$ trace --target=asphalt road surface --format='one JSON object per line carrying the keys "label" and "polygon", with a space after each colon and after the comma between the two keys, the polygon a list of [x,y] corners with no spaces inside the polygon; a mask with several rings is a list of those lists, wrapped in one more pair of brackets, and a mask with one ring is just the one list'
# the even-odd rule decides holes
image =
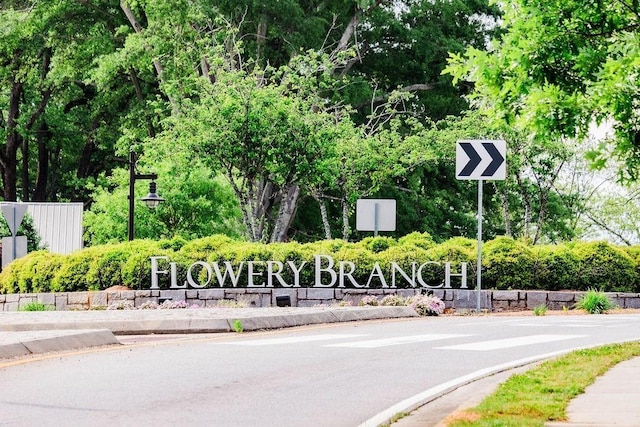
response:
{"label": "asphalt road surface", "polygon": [[209,335],[168,340],[147,337],[139,340],[123,336],[124,346],[46,357],[19,364],[0,366],[0,425],[163,426],[346,426],[373,425],[404,404],[411,402],[491,371],[578,348],[640,339],[640,315],[564,315],[539,317],[439,317],[339,324],[255,333]]}

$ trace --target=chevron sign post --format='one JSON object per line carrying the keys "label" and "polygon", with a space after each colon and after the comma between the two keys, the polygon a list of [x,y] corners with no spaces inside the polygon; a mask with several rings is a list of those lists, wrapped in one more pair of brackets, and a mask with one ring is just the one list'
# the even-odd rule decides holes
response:
{"label": "chevron sign post", "polygon": [[460,180],[504,180],[506,177],[506,164],[505,160],[506,152],[506,142],[502,140],[469,140],[465,141],[458,141],[456,148],[456,178]]}
{"label": "chevron sign post", "polygon": [[456,151],[456,178],[459,180],[478,180],[478,208],[477,267],[477,312],[479,313],[481,309],[481,270],[482,232],[482,193],[484,180],[506,180],[506,142],[502,140],[463,140],[457,142]]}

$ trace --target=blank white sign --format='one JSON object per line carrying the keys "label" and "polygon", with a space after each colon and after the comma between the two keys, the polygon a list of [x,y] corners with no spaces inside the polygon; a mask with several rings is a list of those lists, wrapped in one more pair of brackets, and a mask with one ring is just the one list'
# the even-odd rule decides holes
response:
{"label": "blank white sign", "polygon": [[[396,199],[358,199],[356,206],[356,230],[361,231],[389,231],[396,231]],[[376,217],[377,219],[377,229],[376,226]]]}

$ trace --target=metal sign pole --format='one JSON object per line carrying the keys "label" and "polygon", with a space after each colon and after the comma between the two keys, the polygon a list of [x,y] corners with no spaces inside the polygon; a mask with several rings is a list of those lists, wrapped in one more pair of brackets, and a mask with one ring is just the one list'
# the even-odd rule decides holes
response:
{"label": "metal sign pole", "polygon": [[477,292],[477,313],[480,313],[481,307],[481,270],[482,264],[481,260],[482,246],[482,204],[483,180],[478,180],[478,204],[477,247],[477,284],[476,288]]}
{"label": "metal sign pole", "polygon": [[374,237],[377,237],[378,235],[379,223],[379,203],[375,203],[374,208]]}
{"label": "metal sign pole", "polygon": [[13,217],[12,215],[13,223],[13,230],[15,230],[16,231],[12,233],[13,243],[12,254],[14,261],[17,257],[17,237],[16,210],[14,205],[13,207]]}

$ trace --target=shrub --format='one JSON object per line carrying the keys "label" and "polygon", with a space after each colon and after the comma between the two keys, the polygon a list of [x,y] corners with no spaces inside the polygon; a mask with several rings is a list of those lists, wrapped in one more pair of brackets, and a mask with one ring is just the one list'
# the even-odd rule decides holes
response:
{"label": "shrub", "polygon": [[434,296],[422,295],[416,295],[408,300],[410,307],[414,309],[418,315],[423,316],[437,316],[443,313],[445,309],[445,305],[443,301],[439,298]]}
{"label": "shrub", "polygon": [[533,288],[554,291],[565,289],[575,289],[579,278],[579,260],[570,248],[565,245],[545,245],[533,247],[533,255],[535,262],[535,266],[533,272]]}
{"label": "shrub", "polygon": [[429,233],[413,232],[402,237],[398,241],[398,243],[403,246],[413,246],[421,248],[427,250],[437,245]]}
{"label": "shrub", "polygon": [[[410,277],[412,277],[413,267],[414,263],[420,264],[428,260],[428,255],[427,251],[419,247],[409,245],[405,246],[397,245],[390,248],[384,251],[374,255],[374,260],[378,262],[388,281],[388,286],[392,286],[391,269],[391,263],[394,262]],[[412,287],[401,275],[400,273],[396,273],[396,287],[403,288]],[[441,274],[434,280],[428,281],[428,283],[437,286],[441,283],[444,276]],[[429,277],[427,273],[428,267],[423,270],[423,277]],[[415,283],[414,286],[420,286],[420,283]]]}
{"label": "shrub", "polygon": [[171,251],[160,249],[158,243],[150,240],[135,240],[125,244],[126,249],[130,254],[128,258],[122,267],[122,285],[126,286],[132,289],[142,289],[150,287],[150,256],[167,256],[172,255]]}
{"label": "shrub", "polygon": [[51,282],[51,291],[55,292],[72,291],[85,291],[89,289],[96,289],[97,284],[88,282],[88,272],[91,264],[100,257],[103,250],[101,246],[89,248],[71,254],[66,257],[60,267],[55,273]]}
{"label": "shrub", "polygon": [[395,294],[391,294],[383,297],[380,301],[380,305],[385,306],[403,306],[407,305],[407,301],[405,298],[400,295]]}
{"label": "shrub", "polygon": [[486,243],[483,248],[483,281],[486,285],[486,288],[507,289],[525,289],[531,286],[533,279],[534,259],[531,250],[526,245],[511,238],[505,237],[500,237]]}
{"label": "shrub", "polygon": [[393,238],[387,237],[379,237],[368,237],[360,241],[358,245],[365,248],[370,251],[374,253],[378,253],[386,250],[398,244]]}
{"label": "shrub", "polygon": [[581,298],[576,305],[576,309],[582,309],[591,314],[599,314],[606,313],[607,311],[616,307],[615,305],[604,292],[593,289],[589,289]]}
{"label": "shrub", "polygon": [[[459,238],[453,238],[430,249],[425,253],[428,260],[434,261],[442,263],[449,261],[452,265],[457,270],[462,262],[467,262],[467,284],[475,283],[476,257],[477,257],[476,248],[476,243],[471,239]],[[428,285],[437,285],[444,279],[444,264],[438,266],[434,264],[425,267],[423,270],[423,277]],[[452,280],[459,280],[455,278]]]}
{"label": "shrub", "polygon": [[229,245],[238,243],[238,241],[223,235],[216,235],[194,240],[183,245],[179,250],[188,254],[197,254],[200,259],[205,259],[207,254],[211,252],[215,252],[224,247]]}
{"label": "shrub", "polygon": [[126,244],[118,244],[116,245],[108,244],[100,247],[102,248],[100,256],[93,259],[87,272],[87,280],[91,290],[103,290],[115,285],[123,285],[122,273],[123,267],[131,255],[131,253]]}
{"label": "shrub", "polygon": [[380,303],[378,299],[375,295],[367,295],[363,297],[362,297],[357,305],[362,306],[376,306],[380,305]]}
{"label": "shrub", "polygon": [[628,254],[606,242],[577,243],[572,250],[579,262],[579,273],[577,279],[577,290],[599,289],[604,292],[631,292],[635,291],[635,266],[633,261]]}

